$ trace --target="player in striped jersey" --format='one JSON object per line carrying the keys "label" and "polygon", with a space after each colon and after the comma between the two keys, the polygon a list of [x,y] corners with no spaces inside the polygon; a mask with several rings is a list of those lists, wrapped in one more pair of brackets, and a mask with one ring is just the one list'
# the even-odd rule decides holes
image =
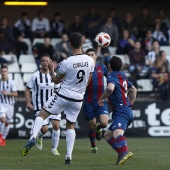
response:
{"label": "player in striped jersey", "polygon": [[[45,103],[50,97],[54,92],[54,90],[57,90],[58,85],[55,85],[51,77],[50,72],[48,68],[48,62],[50,58],[51,57],[47,54],[43,54],[41,57],[40,63],[41,65],[41,69],[32,74],[29,81],[28,80],[27,86],[25,91],[26,103],[28,109],[34,110],[35,114],[35,116],[38,116],[39,113]],[[43,125],[36,138],[36,145],[39,150],[42,150],[42,140],[43,136],[48,130],[48,126],[51,121],[53,127],[52,134],[52,148],[51,150],[54,155],[60,155],[57,149],[59,143],[60,131],[59,125],[61,118],[61,114],[57,115],[52,115],[45,120],[44,119]],[[31,101],[30,90],[32,90],[32,98],[33,104],[32,106]]]}
{"label": "player in striped jersey", "polygon": [[94,69],[94,60],[90,57],[85,54],[83,54],[81,50],[82,46],[82,35],[79,33],[72,33],[70,37],[70,44],[72,51],[72,56],[62,61],[59,65],[58,71],[55,76],[54,70],[54,66],[51,60],[49,63],[49,68],[51,72],[52,78],[55,83],[61,82],[60,90],[50,98],[45,104],[43,108],[38,116],[35,121],[32,136],[31,134],[30,139],[21,152],[23,156],[27,155],[31,147],[35,145],[35,138],[38,132],[42,125],[44,119],[51,115],[59,114],[64,111],[66,118],[66,140],[67,150],[65,158],[65,164],[71,164],[72,156],[73,149],[76,135],[75,130],[75,123],[80,112],[81,107],[86,88],[92,76]]}
{"label": "player in striped jersey", "polygon": [[14,107],[15,101],[14,96],[15,98],[18,94],[16,85],[14,81],[9,79],[8,76],[8,68],[6,65],[2,65],[4,66],[1,66],[1,72],[0,89],[0,146],[4,146],[6,145],[6,141],[5,140],[9,132],[9,130],[10,126],[9,126],[11,121],[13,117],[14,111]]}
{"label": "player in striped jersey", "polygon": [[[86,92],[84,97],[83,108],[83,113],[86,121],[87,120],[89,125],[89,129],[90,128],[88,133],[91,144],[91,152],[93,153],[97,153],[97,149],[95,139],[100,140],[102,137],[102,128],[104,128],[107,126],[108,122],[108,113],[107,102],[105,101],[103,106],[101,108],[98,104],[99,97],[101,96],[104,91],[105,87],[104,86],[104,75],[107,79],[108,71],[108,70],[105,65],[101,64],[96,62],[97,58],[96,52],[95,49],[91,48],[89,49],[87,49],[86,54],[93,58],[95,62],[95,68],[93,73],[92,78],[88,85],[86,89]],[[96,125],[96,118],[99,118],[100,123],[97,123]]]}
{"label": "player in striped jersey", "polygon": [[98,102],[100,106],[103,106],[104,99],[108,97],[110,105],[111,105],[113,111],[112,116],[112,122],[110,126],[106,131],[104,135],[106,140],[111,147],[118,153],[118,158],[116,164],[119,165],[123,164],[127,161],[126,160],[133,156],[133,153],[128,151],[128,148],[126,138],[124,137],[124,133],[129,125],[132,123],[133,118],[133,114],[131,108],[135,100],[137,91],[135,87],[133,86],[132,82],[128,81],[128,80],[125,74],[121,71],[120,71],[122,67],[122,61],[119,57],[115,56],[113,56],[110,61],[109,67],[110,73],[108,76],[107,81],[107,87],[105,91],[100,98]]}

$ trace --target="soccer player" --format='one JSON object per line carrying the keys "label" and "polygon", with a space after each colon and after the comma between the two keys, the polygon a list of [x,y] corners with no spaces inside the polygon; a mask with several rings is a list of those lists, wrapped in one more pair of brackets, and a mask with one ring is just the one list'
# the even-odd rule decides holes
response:
{"label": "soccer player", "polygon": [[6,65],[2,65],[1,68],[1,72],[0,89],[0,146],[4,146],[6,145],[6,141],[5,140],[9,132],[10,126],[9,126],[12,120],[14,112],[14,105],[15,101],[14,99],[18,94],[16,85],[14,81],[9,79],[8,76],[8,68]]}
{"label": "soccer player", "polygon": [[35,145],[35,139],[37,134],[41,127],[44,120],[50,115],[60,114],[63,110],[66,117],[66,140],[67,150],[65,158],[65,164],[71,164],[72,156],[76,133],[75,132],[75,123],[79,114],[82,104],[84,94],[89,81],[90,81],[92,74],[94,70],[94,60],[90,57],[85,54],[83,54],[81,50],[82,46],[82,35],[79,33],[72,33],[70,36],[70,44],[72,51],[72,56],[62,61],[59,65],[58,71],[56,76],[54,72],[54,67],[52,61],[49,61],[49,67],[53,81],[57,84],[62,80],[60,88],[45,104],[43,108],[40,112],[35,121],[32,133],[28,142],[21,152],[23,156],[27,155],[31,147]]}
{"label": "soccer player", "polygon": [[108,75],[107,82],[107,87],[106,89],[100,98],[98,102],[100,106],[103,106],[104,100],[104,99],[108,97],[111,106],[113,110],[112,117],[112,123],[108,129],[106,131],[104,135],[106,140],[111,146],[118,154],[118,158],[116,164],[120,165],[125,163],[127,159],[129,159],[132,155],[133,157],[133,153],[128,151],[128,148],[126,138],[124,137],[124,133],[129,125],[130,125],[133,119],[133,114],[131,110],[131,106],[132,106],[136,98],[137,91],[136,89],[131,82],[127,79],[126,75],[122,72],[120,70],[122,66],[122,61],[119,57],[115,56],[113,56],[110,61],[109,68],[110,74]]}
{"label": "soccer player", "polygon": [[[52,79],[49,68],[48,67],[48,61],[50,60],[50,56],[47,54],[43,54],[40,59],[41,69],[32,74],[29,81],[28,80],[27,86],[25,91],[26,103],[27,108],[31,110],[34,110],[35,114],[35,116],[38,116],[40,112],[40,111],[45,103],[52,95],[56,89],[57,87],[52,80]],[[60,155],[57,149],[59,143],[60,133],[60,126],[59,126],[61,118],[61,114],[57,115],[52,115],[46,119],[44,120],[43,125],[41,129],[36,137],[36,145],[39,150],[42,150],[42,140],[43,136],[48,130],[48,125],[51,123],[53,127],[52,134],[52,147],[51,151],[53,155]],[[32,96],[33,106],[31,103],[31,99],[30,92],[32,89]]]}
{"label": "soccer player", "polygon": [[[86,54],[93,58],[95,63],[95,66],[91,81],[89,83],[86,89],[86,92],[84,97],[83,108],[83,113],[86,121],[87,119],[89,127],[89,131],[88,133],[91,144],[91,152],[93,153],[97,153],[97,148],[96,144],[95,139],[100,140],[102,137],[102,128],[104,128],[107,126],[108,122],[108,113],[107,102],[105,101],[103,106],[99,106],[98,103],[99,98],[102,94],[104,91],[104,75],[107,79],[108,71],[108,70],[105,65],[97,63],[97,61],[96,63],[97,57],[95,49],[91,48],[89,48],[88,50],[87,48]],[[99,118],[100,123],[97,123],[96,125],[96,118]]]}

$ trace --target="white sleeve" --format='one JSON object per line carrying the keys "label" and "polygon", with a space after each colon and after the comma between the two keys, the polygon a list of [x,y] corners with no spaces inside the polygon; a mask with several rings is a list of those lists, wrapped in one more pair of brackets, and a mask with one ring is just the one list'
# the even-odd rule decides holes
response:
{"label": "white sleeve", "polygon": [[45,27],[46,31],[50,31],[49,19],[48,21],[48,19],[44,20],[47,21],[45,23]]}
{"label": "white sleeve", "polygon": [[60,83],[56,84],[54,84],[54,89],[58,89],[60,87]]}
{"label": "white sleeve", "polygon": [[34,31],[32,32],[36,31],[36,19],[33,19],[32,24],[31,31]]}
{"label": "white sleeve", "polygon": [[34,79],[34,75],[31,75],[30,79],[27,84],[27,87],[31,89],[34,87],[35,80]]}
{"label": "white sleeve", "polygon": [[16,84],[14,81],[11,81],[11,86],[12,92],[14,92],[18,91]]}
{"label": "white sleeve", "polygon": [[93,59],[92,58],[92,62],[93,64],[91,66],[90,74],[91,73],[95,72],[94,71],[95,64]]}
{"label": "white sleeve", "polygon": [[64,60],[59,63],[59,67],[57,72],[59,72],[61,74],[65,74],[67,69],[67,67],[66,60]]}

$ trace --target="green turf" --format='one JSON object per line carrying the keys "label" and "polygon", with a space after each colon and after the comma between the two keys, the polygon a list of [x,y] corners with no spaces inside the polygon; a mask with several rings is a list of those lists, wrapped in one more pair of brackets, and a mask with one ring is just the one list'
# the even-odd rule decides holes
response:
{"label": "green turf", "polygon": [[44,146],[42,151],[37,150],[36,147],[33,147],[28,155],[24,157],[21,156],[20,152],[23,147],[26,144],[27,140],[7,140],[7,143],[5,147],[0,147],[0,170],[62,170],[115,170],[113,169],[120,170],[170,170],[170,146],[170,138],[127,138],[129,150],[133,152],[134,156],[130,159],[123,165],[115,165],[116,160],[117,156],[114,150],[108,145],[104,139],[97,141],[98,149],[99,154],[94,154],[90,153],[89,139],[76,139],[73,155],[73,165],[65,165],[64,160],[66,149],[65,144],[65,139],[60,139],[59,149],[58,149],[61,154],[60,156],[55,156],[51,154],[51,139],[44,139]]}

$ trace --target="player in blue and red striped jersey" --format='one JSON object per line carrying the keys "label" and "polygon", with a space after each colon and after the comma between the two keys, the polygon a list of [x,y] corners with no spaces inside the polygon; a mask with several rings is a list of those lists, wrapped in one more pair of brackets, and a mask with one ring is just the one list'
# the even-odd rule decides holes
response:
{"label": "player in blue and red striped jersey", "polygon": [[112,117],[112,123],[110,126],[106,131],[104,135],[106,140],[118,154],[118,159],[116,163],[116,164],[120,165],[125,163],[127,159],[129,159],[132,155],[133,157],[133,153],[128,151],[128,148],[126,138],[124,137],[124,133],[129,125],[132,123],[133,118],[133,114],[131,110],[131,106],[132,106],[136,98],[137,91],[135,87],[133,86],[132,82],[128,81],[128,80],[125,74],[121,71],[120,72],[122,65],[122,61],[119,57],[113,56],[110,61],[109,68],[110,74],[108,75],[107,82],[107,86],[105,91],[100,98],[98,102],[99,106],[103,106],[104,100],[106,98],[108,98],[110,104],[113,110]]}
{"label": "player in blue and red striped jersey", "polygon": [[[95,139],[100,140],[102,137],[102,128],[104,128],[107,126],[108,122],[108,110],[106,100],[101,108],[98,104],[98,101],[100,97],[104,91],[104,75],[107,79],[108,71],[108,70],[105,65],[97,63],[96,61],[97,57],[95,49],[91,48],[86,51],[86,54],[93,58],[95,62],[95,68],[93,73],[92,78],[87,87],[84,99],[83,108],[83,113],[86,121],[87,119],[89,126],[89,131],[88,133],[91,144],[91,152],[93,153],[97,153],[97,149]],[[99,118],[100,123],[96,123],[96,118]]]}

